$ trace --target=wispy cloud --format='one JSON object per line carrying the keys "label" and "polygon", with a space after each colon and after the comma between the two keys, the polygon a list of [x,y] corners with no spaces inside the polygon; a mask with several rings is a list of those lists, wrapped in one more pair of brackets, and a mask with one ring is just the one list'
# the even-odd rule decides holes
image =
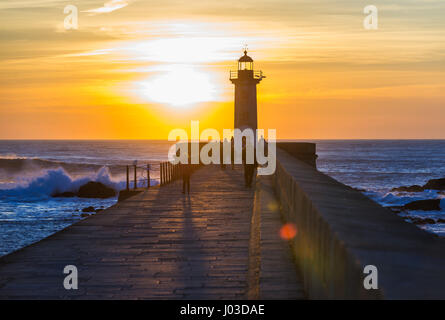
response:
{"label": "wispy cloud", "polygon": [[87,10],[82,12],[92,13],[95,14],[108,13],[125,7],[128,6],[128,2],[124,0],[111,0],[107,2],[106,2],[103,7]]}

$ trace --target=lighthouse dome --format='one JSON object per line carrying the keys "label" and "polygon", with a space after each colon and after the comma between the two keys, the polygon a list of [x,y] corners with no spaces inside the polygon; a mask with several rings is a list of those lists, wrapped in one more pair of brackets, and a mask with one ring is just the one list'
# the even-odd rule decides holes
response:
{"label": "lighthouse dome", "polygon": [[253,62],[253,59],[249,56],[247,55],[247,51],[244,51],[244,56],[243,56],[237,61],[242,62]]}

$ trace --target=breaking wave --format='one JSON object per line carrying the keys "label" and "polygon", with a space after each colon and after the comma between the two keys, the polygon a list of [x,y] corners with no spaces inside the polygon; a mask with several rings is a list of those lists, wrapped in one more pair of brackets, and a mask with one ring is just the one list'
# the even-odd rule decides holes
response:
{"label": "breaking wave", "polygon": [[[81,186],[91,181],[100,182],[107,186],[119,191],[126,187],[126,181],[113,178],[108,167],[102,167],[95,173],[74,178],[63,168],[44,170],[37,176],[19,179],[12,188],[0,190],[0,195],[35,197],[50,196],[57,193],[68,192],[77,192]],[[139,187],[143,187],[146,182],[141,180],[138,184]],[[157,181],[152,179],[149,185],[156,185]]]}
{"label": "breaking wave", "polygon": [[118,191],[125,187],[125,182],[113,180],[107,167],[102,167],[97,173],[77,178],[74,178],[62,168],[45,170],[39,175],[34,177],[24,178],[19,179],[15,187],[8,189],[0,190],[0,194],[8,195],[41,196],[50,196],[56,193],[67,192],[77,192],[80,187],[90,181],[97,181]]}

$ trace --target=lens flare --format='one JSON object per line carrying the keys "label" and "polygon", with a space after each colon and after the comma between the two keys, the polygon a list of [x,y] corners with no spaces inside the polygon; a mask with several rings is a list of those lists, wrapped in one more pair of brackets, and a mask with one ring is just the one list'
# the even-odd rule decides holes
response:
{"label": "lens flare", "polygon": [[280,237],[284,240],[290,240],[294,238],[297,234],[297,229],[295,225],[291,223],[287,223],[282,226],[280,230]]}
{"label": "lens flare", "polygon": [[276,201],[272,201],[268,203],[267,206],[268,209],[273,212],[278,212],[279,210],[279,203]]}

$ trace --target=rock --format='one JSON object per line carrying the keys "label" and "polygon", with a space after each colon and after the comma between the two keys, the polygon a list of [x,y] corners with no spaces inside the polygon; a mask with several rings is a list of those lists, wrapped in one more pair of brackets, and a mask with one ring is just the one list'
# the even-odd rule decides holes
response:
{"label": "rock", "polygon": [[392,212],[399,213],[403,210],[403,206],[388,206],[387,208],[391,210]]}
{"label": "rock", "polygon": [[420,200],[411,202],[403,206],[404,211],[405,210],[413,210],[432,211],[441,210],[440,203],[440,199],[435,199],[431,200]]}
{"label": "rock", "polygon": [[116,195],[116,191],[114,189],[110,188],[99,182],[93,182],[91,181],[86,184],[80,187],[77,196],[83,198],[108,198],[113,197]]}
{"label": "rock", "polygon": [[442,179],[432,179],[427,182],[423,187],[425,188],[423,189],[440,190],[445,190],[445,178],[440,178]]}
{"label": "rock", "polygon": [[403,192],[421,192],[427,189],[432,190],[445,190],[445,178],[440,178],[442,179],[432,179],[428,181],[425,185],[421,186],[420,185],[404,186],[398,187],[391,190],[393,192],[398,192],[396,191]]}
{"label": "rock", "polygon": [[119,192],[118,201],[119,202],[123,201],[142,192],[141,190],[128,190],[128,191],[124,189]]}
{"label": "rock", "polygon": [[424,222],[427,224],[434,224],[437,222],[433,219],[431,218],[428,218],[424,219]]}
{"label": "rock", "polygon": [[84,212],[94,212],[96,211],[94,207],[90,206],[88,207],[84,208],[83,207],[82,212],[86,213]]}
{"label": "rock", "polygon": [[86,217],[90,216],[90,214],[84,213],[83,214],[82,212],[81,217]]}
{"label": "rock", "polygon": [[403,186],[395,188],[392,189],[391,192],[398,192],[396,191],[403,192],[420,192],[424,191],[424,188],[422,186],[418,185],[413,185],[411,186]]}
{"label": "rock", "polygon": [[96,209],[92,206],[88,206],[90,207],[83,208],[82,211],[82,212],[86,213],[87,212],[93,212],[97,213],[102,211],[105,209],[100,208]]}
{"label": "rock", "polygon": [[359,188],[352,187],[353,190],[360,192],[365,192],[368,190]]}
{"label": "rock", "polygon": [[76,197],[77,195],[76,193],[72,192],[63,192],[61,193],[57,193],[52,195],[52,197]]}
{"label": "rock", "polygon": [[445,223],[445,219],[439,218],[437,221],[437,223]]}
{"label": "rock", "polygon": [[434,224],[437,222],[433,219],[429,218],[421,219],[423,218],[413,217],[408,218],[415,224],[421,224],[419,225],[430,224]]}

